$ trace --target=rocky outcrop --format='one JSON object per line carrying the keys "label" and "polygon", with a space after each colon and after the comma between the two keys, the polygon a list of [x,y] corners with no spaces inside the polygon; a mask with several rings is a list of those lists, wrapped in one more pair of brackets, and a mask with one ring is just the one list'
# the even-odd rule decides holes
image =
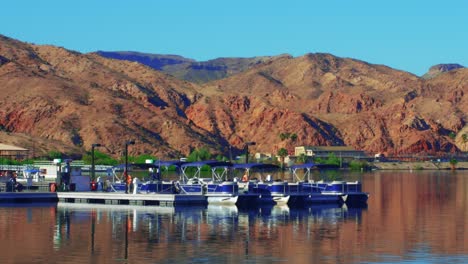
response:
{"label": "rocky outcrop", "polygon": [[464,68],[464,66],[454,63],[450,63],[452,64],[438,64],[431,67],[430,68],[428,72],[422,76],[422,78],[427,79],[429,79],[438,76],[439,74],[454,70]]}
{"label": "rocky outcrop", "polygon": [[318,103],[315,110],[321,113],[334,113],[353,114],[374,110],[384,105],[381,101],[363,93],[352,95],[340,92],[335,92],[330,91],[322,94],[318,100]]}

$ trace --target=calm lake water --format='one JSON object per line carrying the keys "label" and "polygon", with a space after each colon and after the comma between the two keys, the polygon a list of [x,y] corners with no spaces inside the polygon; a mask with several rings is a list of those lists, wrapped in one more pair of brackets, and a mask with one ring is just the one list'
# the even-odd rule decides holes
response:
{"label": "calm lake water", "polygon": [[363,189],[371,194],[366,209],[330,207],[290,208],[286,206],[241,210],[234,207],[211,206],[199,208],[145,207],[65,204],[39,205],[0,205],[0,263],[209,263],[448,263],[468,263],[468,171],[417,172],[375,172],[346,176],[345,178],[360,178],[363,182]]}

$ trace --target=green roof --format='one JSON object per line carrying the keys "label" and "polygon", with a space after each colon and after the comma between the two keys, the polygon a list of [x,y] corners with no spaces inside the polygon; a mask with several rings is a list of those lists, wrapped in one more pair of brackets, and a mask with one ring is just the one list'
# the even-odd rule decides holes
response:
{"label": "green roof", "polygon": [[346,152],[353,151],[357,151],[359,150],[355,150],[353,147],[347,146],[308,146],[310,147],[305,147],[306,150],[319,151],[324,152],[328,151],[329,152],[335,152],[339,151]]}

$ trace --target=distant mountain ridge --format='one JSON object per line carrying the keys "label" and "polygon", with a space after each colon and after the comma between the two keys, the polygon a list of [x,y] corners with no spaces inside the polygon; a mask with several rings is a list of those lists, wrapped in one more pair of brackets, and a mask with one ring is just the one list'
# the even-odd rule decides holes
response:
{"label": "distant mountain ridge", "polygon": [[225,78],[242,72],[261,63],[267,62],[282,57],[287,57],[290,55],[264,56],[248,58],[221,58],[205,61],[198,61],[180,56],[176,55],[166,55],[124,51],[97,51],[96,54],[107,58],[131,61],[140,63],[148,66],[152,68],[174,76],[180,79],[196,83],[205,83],[211,81]]}
{"label": "distant mountain ridge", "polygon": [[97,51],[96,53],[99,55],[107,58],[132,61],[141,63],[157,70],[163,71],[164,67],[171,65],[180,64],[191,64],[197,61],[190,59],[177,55],[169,55],[153,54],[130,51],[108,52],[110,51]]}
{"label": "distant mountain ridge", "polygon": [[454,70],[459,69],[465,68],[464,66],[456,63],[450,63],[446,64],[438,64],[431,67],[430,68],[428,72],[421,77],[424,79],[429,79],[435,77],[440,74],[443,73]]}

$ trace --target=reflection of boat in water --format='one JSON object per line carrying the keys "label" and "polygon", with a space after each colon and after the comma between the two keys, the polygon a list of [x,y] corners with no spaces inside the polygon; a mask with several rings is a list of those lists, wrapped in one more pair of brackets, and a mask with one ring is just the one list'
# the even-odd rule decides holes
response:
{"label": "reflection of boat in water", "polygon": [[[63,211],[89,213],[93,212],[102,213],[115,213],[123,215],[155,215],[163,215],[170,216],[179,215],[178,219],[181,220],[196,217],[202,219],[205,214],[207,223],[210,219],[231,218],[236,218],[248,215],[253,218],[260,217],[280,218],[295,219],[305,219],[309,217],[331,222],[339,220],[350,219],[359,219],[364,209],[358,208],[347,208],[346,206],[328,205],[316,205],[304,208],[291,208],[286,205],[260,206],[248,208],[239,208],[233,205],[209,205],[206,207],[195,207],[191,206],[185,207],[169,207],[124,205],[118,206],[102,204],[57,203],[57,211]],[[49,207],[49,204],[43,206]]]}
{"label": "reflection of boat in water", "polygon": [[83,204],[58,203],[55,211],[57,219],[56,236],[61,237],[68,234],[74,224],[90,223],[93,225],[111,222],[112,232],[118,234],[132,232],[139,232],[147,235],[151,241],[166,241],[176,239],[208,239],[215,233],[228,239],[237,236],[239,232],[244,232],[244,236],[258,236],[270,232],[277,232],[281,226],[290,225],[301,230],[321,230],[329,228],[334,228],[347,220],[360,222],[362,209],[352,209],[332,205],[295,208],[290,208],[286,205],[261,206],[242,209],[232,205],[209,205],[205,207],[187,207],[183,208],[175,207],[133,206],[124,205],[120,206],[97,204],[92,205]]}
{"label": "reflection of boat in water", "polygon": [[210,203],[207,207],[207,213],[210,215],[218,215],[222,216],[227,215],[233,216],[231,215],[236,215],[238,214],[238,210],[237,206],[233,205],[210,205]]}
{"label": "reflection of boat in water", "polygon": [[15,202],[11,203],[0,203],[0,208],[4,208],[2,207],[9,208],[45,208],[56,207],[57,203],[55,202],[46,202],[22,203]]}
{"label": "reflection of boat in water", "polygon": [[184,219],[194,218],[199,218],[202,212],[206,210],[206,206],[182,206],[178,207],[162,206],[149,206],[127,205],[121,205],[117,206],[109,204],[97,204],[75,203],[64,203],[60,202],[56,204],[57,212],[62,215],[66,215],[72,220],[81,222],[86,221],[90,217],[94,217],[98,216],[100,218],[104,215],[106,215],[117,222],[122,221],[122,219],[130,218],[132,221],[133,229],[136,230],[139,221],[152,221],[159,218],[167,218],[171,219],[177,216],[178,221],[185,221]]}
{"label": "reflection of boat in water", "polygon": [[363,208],[349,208],[345,205],[331,204],[325,204],[323,205],[313,205],[305,207],[294,207],[292,208],[285,205],[279,206],[278,205],[272,206],[262,206],[239,209],[239,222],[243,223],[255,221],[259,219],[270,221],[292,222],[308,222],[312,223],[335,224],[347,220],[360,221]]}
{"label": "reflection of boat in water", "polygon": [[121,205],[117,206],[109,204],[98,204],[76,203],[68,203],[59,202],[57,205],[57,209],[69,210],[84,211],[105,211],[112,212],[110,211],[119,212],[126,212],[130,210],[144,211],[162,213],[174,213],[176,207],[147,206],[131,205]]}
{"label": "reflection of boat in water", "polygon": [[71,210],[88,211],[116,212],[125,212],[132,211],[145,212],[159,214],[172,214],[180,212],[184,212],[188,213],[196,211],[196,212],[204,210],[208,207],[205,206],[193,206],[195,205],[187,206],[179,206],[175,207],[171,206],[159,206],[137,205],[118,205],[118,206],[111,204],[99,204],[77,203],[66,203],[60,202],[56,204],[57,209]]}
{"label": "reflection of boat in water", "polygon": [[271,214],[274,215],[280,216],[280,215],[284,216],[285,215],[289,216],[290,212],[290,208],[286,205],[276,205],[271,208]]}

